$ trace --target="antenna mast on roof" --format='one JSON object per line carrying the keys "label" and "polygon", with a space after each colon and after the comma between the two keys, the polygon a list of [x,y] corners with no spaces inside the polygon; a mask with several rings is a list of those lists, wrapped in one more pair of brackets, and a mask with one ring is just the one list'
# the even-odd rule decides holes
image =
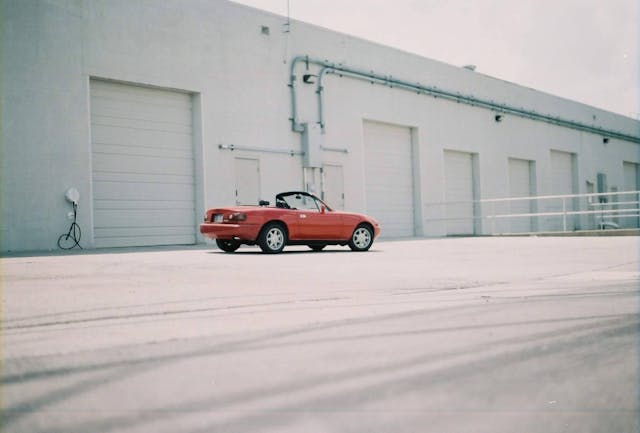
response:
{"label": "antenna mast on roof", "polygon": [[287,0],[287,18],[286,22],[284,26],[284,33],[289,33],[290,31],[290,0]]}

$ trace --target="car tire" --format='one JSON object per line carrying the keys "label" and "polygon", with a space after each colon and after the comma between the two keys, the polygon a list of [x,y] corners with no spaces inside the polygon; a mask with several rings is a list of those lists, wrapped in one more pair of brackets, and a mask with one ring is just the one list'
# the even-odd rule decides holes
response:
{"label": "car tire", "polygon": [[362,224],[356,227],[348,243],[349,246],[352,251],[367,251],[371,246],[373,242],[373,231],[368,225]]}
{"label": "car tire", "polygon": [[258,238],[258,244],[263,252],[270,254],[276,254],[281,252],[286,244],[287,240],[287,236],[286,231],[282,225],[278,223],[268,223],[262,230]]}
{"label": "car tire", "polygon": [[314,245],[309,245],[307,246],[313,250],[313,251],[318,252],[322,250],[327,246],[323,244],[316,244]]}
{"label": "car tire", "polygon": [[216,244],[219,248],[225,252],[230,253],[234,252],[240,247],[240,243],[231,240],[217,239],[216,240]]}

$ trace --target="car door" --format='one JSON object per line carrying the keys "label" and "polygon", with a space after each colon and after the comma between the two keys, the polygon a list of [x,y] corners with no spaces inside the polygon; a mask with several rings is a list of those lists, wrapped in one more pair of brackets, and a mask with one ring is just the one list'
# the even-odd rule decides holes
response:
{"label": "car door", "polygon": [[290,208],[295,215],[295,235],[292,235],[292,239],[303,240],[332,240],[341,239],[340,235],[342,223],[342,219],[340,213],[334,213],[326,209],[323,203],[316,199],[316,198],[305,193],[300,193],[287,196],[286,200]]}
{"label": "car door", "polygon": [[301,239],[310,240],[337,240],[342,239],[342,216],[338,213],[327,210],[323,212],[310,210],[298,210],[300,223],[299,223]]}

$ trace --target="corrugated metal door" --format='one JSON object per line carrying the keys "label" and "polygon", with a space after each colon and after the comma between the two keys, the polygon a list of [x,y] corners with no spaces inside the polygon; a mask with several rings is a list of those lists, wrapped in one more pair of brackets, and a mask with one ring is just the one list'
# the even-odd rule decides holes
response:
{"label": "corrugated metal door", "polygon": [[[623,163],[624,177],[624,191],[638,191],[640,188],[640,177],[639,164],[625,161]],[[625,228],[635,228],[639,227],[639,217],[631,217],[620,218],[621,226]],[[638,201],[638,196],[629,194],[621,196],[621,202],[629,202]],[[627,204],[620,207],[624,209],[638,209],[638,204]],[[626,215],[631,215],[635,212],[630,212]]]}
{"label": "corrugated metal door", "polygon": [[470,153],[444,150],[444,157],[445,183],[445,215],[448,235],[465,235],[474,234],[474,206],[473,202],[474,198],[473,177],[473,155]]}
{"label": "corrugated metal door", "polygon": [[[574,194],[575,188],[574,175],[574,154],[566,152],[551,150],[551,179],[552,195],[567,195]],[[563,200],[557,199],[549,203],[548,209],[553,212],[563,212],[563,210],[569,212],[574,209],[574,200],[570,198],[564,200],[564,207]],[[562,231],[564,227],[563,216],[556,216],[548,218],[547,229],[554,231]],[[569,232],[575,228],[574,217],[570,215],[566,217],[566,228]]]}
{"label": "corrugated metal door", "polygon": [[190,95],[182,93],[103,81],[92,80],[90,85],[91,101],[92,173],[94,222],[95,247],[111,247],[186,244],[195,244],[194,163],[192,133],[192,104]]}
{"label": "corrugated metal door", "polygon": [[[531,182],[532,178],[531,173],[531,165],[530,161],[521,159],[509,158],[509,195],[511,198],[518,197],[529,197],[533,195]],[[510,220],[510,232],[515,233],[531,232],[531,217],[512,217]],[[531,213],[532,209],[530,200],[518,200],[510,202],[510,214],[526,214]]]}
{"label": "corrugated metal door", "polygon": [[410,128],[374,122],[364,121],[364,128],[366,212],[381,223],[383,237],[409,237],[414,235],[414,185],[411,134]]}
{"label": "corrugated metal door", "polygon": [[259,161],[258,159],[242,158],[235,158],[236,178],[236,205],[258,205],[260,198],[260,184]]}

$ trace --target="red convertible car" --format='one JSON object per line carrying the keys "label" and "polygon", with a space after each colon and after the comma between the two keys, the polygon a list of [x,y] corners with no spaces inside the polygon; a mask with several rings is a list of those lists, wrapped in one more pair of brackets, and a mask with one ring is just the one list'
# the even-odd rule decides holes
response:
{"label": "red convertible car", "polygon": [[234,252],[242,245],[258,245],[266,253],[280,253],[286,245],[306,245],[318,252],[328,245],[347,245],[354,251],[367,251],[380,232],[380,225],[371,218],[361,214],[333,210],[317,197],[307,192],[292,191],[277,194],[275,206],[269,206],[269,202],[261,201],[260,206],[242,206],[208,209],[204,221],[200,226],[200,232],[205,236],[216,241],[219,248],[226,252]]}

